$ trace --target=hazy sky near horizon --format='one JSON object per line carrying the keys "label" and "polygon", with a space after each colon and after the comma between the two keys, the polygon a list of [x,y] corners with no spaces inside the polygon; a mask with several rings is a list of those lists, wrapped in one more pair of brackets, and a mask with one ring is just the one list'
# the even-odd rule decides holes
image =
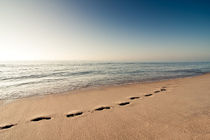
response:
{"label": "hazy sky near horizon", "polygon": [[0,61],[17,60],[91,60],[136,61],[210,61],[210,2],[207,0],[148,0],[126,0],[112,0],[48,0],[0,0]]}

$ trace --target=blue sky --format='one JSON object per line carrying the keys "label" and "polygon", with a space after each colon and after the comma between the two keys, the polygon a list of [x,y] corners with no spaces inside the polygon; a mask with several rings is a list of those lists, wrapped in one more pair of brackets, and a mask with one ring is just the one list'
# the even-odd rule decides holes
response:
{"label": "blue sky", "polygon": [[116,0],[71,0],[73,1],[57,0],[50,1],[44,0],[31,1],[21,0],[10,0],[6,1],[0,1],[0,57],[0,61],[15,60],[91,60],[136,61],[210,61],[210,2],[206,0],[150,0],[141,1],[139,0],[134,1]]}

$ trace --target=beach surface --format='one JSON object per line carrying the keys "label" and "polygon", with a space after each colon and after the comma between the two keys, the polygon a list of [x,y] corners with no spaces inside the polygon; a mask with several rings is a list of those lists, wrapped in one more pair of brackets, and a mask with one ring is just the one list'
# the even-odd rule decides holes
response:
{"label": "beach surface", "polygon": [[69,139],[76,140],[134,140],[145,139],[152,140],[156,139],[161,140],[192,140],[190,139],[206,140],[210,140],[210,73],[205,75],[154,82],[115,86],[103,87],[93,89],[79,90],[64,94],[57,94],[35,97],[31,97],[20,99],[10,103],[6,104],[0,106],[0,140],[69,140]]}

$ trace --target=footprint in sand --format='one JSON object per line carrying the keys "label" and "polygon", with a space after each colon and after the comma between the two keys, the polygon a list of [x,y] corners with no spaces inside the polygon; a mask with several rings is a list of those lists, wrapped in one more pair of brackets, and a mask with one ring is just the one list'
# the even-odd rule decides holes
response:
{"label": "footprint in sand", "polygon": [[162,91],[166,91],[166,87],[164,86],[159,90],[154,91],[154,93],[160,93]]}
{"label": "footprint in sand", "polygon": [[148,97],[154,95],[152,94],[146,94],[143,96]]}
{"label": "footprint in sand", "polygon": [[103,107],[96,108],[95,111],[99,111],[111,109],[111,107],[109,106],[101,106]]}
{"label": "footprint in sand", "polygon": [[51,117],[38,117],[31,120],[31,121],[35,122],[43,120],[51,120]]}
{"label": "footprint in sand", "polygon": [[166,88],[168,87],[164,86],[161,88],[161,91],[166,91]]}
{"label": "footprint in sand", "polygon": [[141,97],[135,96],[133,97],[128,98],[131,100],[139,99]]}
{"label": "footprint in sand", "polygon": [[166,91],[166,89],[165,88],[161,88],[161,91]]}
{"label": "footprint in sand", "polygon": [[83,112],[79,111],[81,112],[70,113],[65,116],[69,118],[70,117],[74,117],[79,116],[83,114]]}
{"label": "footprint in sand", "polygon": [[7,124],[9,125],[0,126],[0,130],[8,129],[13,127],[14,126],[18,124]]}
{"label": "footprint in sand", "polygon": [[155,93],[160,93],[160,90],[156,90],[156,91],[153,92]]}
{"label": "footprint in sand", "polygon": [[130,104],[130,102],[124,102],[117,104],[120,106],[124,106]]}

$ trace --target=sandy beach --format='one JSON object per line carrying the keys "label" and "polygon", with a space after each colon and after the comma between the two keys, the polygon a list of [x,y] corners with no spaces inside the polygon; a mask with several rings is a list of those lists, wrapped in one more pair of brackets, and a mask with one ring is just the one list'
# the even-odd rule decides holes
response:
{"label": "sandy beach", "polygon": [[71,139],[78,140],[133,140],[146,139],[171,140],[175,139],[186,140],[191,139],[206,140],[210,139],[210,73],[205,75],[154,82],[108,87],[103,87],[95,89],[91,89],[76,91],[66,94],[57,94],[40,97],[32,97],[20,99],[5,105],[0,105],[0,140],[27,140],[31,139],[36,140],[67,140]]}

